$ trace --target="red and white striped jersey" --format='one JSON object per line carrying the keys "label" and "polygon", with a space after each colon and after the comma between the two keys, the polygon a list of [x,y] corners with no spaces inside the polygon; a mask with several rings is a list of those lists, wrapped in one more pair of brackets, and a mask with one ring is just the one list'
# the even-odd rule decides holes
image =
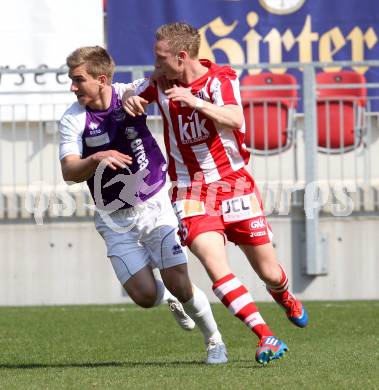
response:
{"label": "red and white striped jersey", "polygon": [[[203,115],[198,111],[189,107],[182,103],[169,100],[163,91],[158,87],[151,84],[148,79],[136,83],[136,93],[150,102],[154,101],[158,103],[164,121],[164,137],[168,158],[168,172],[172,181],[179,187],[190,187],[192,182],[202,180],[207,184],[214,182],[244,167],[248,161],[249,154],[244,145],[245,125],[238,129],[231,130],[222,127]],[[205,75],[190,84],[178,84],[182,87],[190,89],[193,95],[218,106],[230,105],[241,105],[238,76],[230,66],[219,66],[207,60],[200,60],[202,64],[209,69]]]}

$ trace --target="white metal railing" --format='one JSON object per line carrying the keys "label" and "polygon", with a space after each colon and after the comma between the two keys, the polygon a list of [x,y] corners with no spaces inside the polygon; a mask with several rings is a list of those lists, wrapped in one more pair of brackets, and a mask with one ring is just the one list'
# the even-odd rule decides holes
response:
{"label": "white metal railing", "polygon": [[[250,139],[249,147],[252,153],[250,168],[261,187],[267,188],[266,194],[271,194],[270,199],[276,198],[275,206],[268,209],[280,213],[281,209],[288,210],[288,205],[280,205],[281,195],[277,193],[288,187],[288,192],[296,188],[304,188],[307,182],[317,181],[330,188],[343,185],[353,188],[359,199],[354,206],[355,210],[378,210],[376,191],[379,187],[378,140],[379,135],[378,122],[379,114],[373,110],[371,106],[377,106],[378,96],[367,96],[367,103],[362,113],[361,125],[356,134],[356,144],[348,154],[342,147],[335,149],[319,147],[315,138],[316,147],[309,145],[308,137],[317,133],[314,97],[303,92],[300,84],[295,86],[265,86],[251,87],[256,90],[269,89],[273,91],[294,88],[299,92],[298,102],[306,112],[307,102],[303,97],[308,97],[309,104],[307,115],[297,110],[292,103],[289,110],[285,130],[280,120],[281,102],[277,102],[278,123],[277,148],[272,150],[268,136],[269,100],[263,104],[264,128],[259,150],[256,146],[253,115],[256,102],[251,98],[246,116],[249,115],[251,124],[248,135]],[[23,91],[17,94],[13,91],[0,91],[0,145],[0,195],[0,218],[29,216],[20,198],[38,186],[46,191],[54,192],[67,191],[76,193],[86,191],[84,185],[67,186],[62,180],[58,158],[58,120],[74,98],[70,93],[61,89],[66,72],[60,68],[47,70],[60,82],[60,89],[47,91]],[[153,66],[123,66],[117,68],[118,74],[127,75],[130,79],[144,76],[152,71]],[[161,128],[161,121],[156,105],[150,112],[149,123],[156,135],[160,138]],[[309,82],[303,82],[303,88],[316,91],[314,74],[321,65],[324,69],[328,64],[315,64],[307,65],[312,73]],[[41,69],[23,69],[19,70],[3,69],[0,73],[41,75]],[[364,85],[368,89],[374,90],[379,88],[379,83],[369,83]],[[340,88],[358,88],[363,86],[357,84],[339,86]],[[300,67],[298,63],[289,63],[285,66],[290,69]],[[30,101],[26,98],[38,94],[38,102]],[[336,88],[335,84],[318,86],[317,88]],[[276,68],[271,64],[262,64],[261,68]],[[317,174],[310,175],[313,166],[317,167]],[[321,208],[327,212],[331,208],[326,204]],[[258,68],[246,64],[245,69]],[[281,134],[286,130],[285,143]],[[85,215],[83,211],[76,211],[75,214]],[[362,201],[362,193],[367,196]],[[311,125],[315,130],[308,131]],[[341,66],[351,64],[343,62]]]}

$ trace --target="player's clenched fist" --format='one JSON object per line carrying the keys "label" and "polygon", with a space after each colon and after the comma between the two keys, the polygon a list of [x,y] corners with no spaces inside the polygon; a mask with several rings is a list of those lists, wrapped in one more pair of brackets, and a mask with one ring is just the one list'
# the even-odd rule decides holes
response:
{"label": "player's clenched fist", "polygon": [[148,104],[148,101],[143,98],[139,96],[130,96],[124,95],[122,102],[124,110],[130,115],[134,117],[138,115],[141,115],[145,113],[146,108]]}

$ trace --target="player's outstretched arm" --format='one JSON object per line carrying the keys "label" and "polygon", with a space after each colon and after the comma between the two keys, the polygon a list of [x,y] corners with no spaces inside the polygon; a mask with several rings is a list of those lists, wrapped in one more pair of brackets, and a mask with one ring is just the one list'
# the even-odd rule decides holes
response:
{"label": "player's outstretched arm", "polygon": [[115,150],[104,151],[98,152],[84,159],[77,155],[68,155],[61,160],[61,164],[62,174],[65,181],[72,181],[77,183],[82,182],[87,180],[95,174],[98,164],[102,163],[113,170],[121,169],[132,163],[132,158],[128,155],[119,152]]}

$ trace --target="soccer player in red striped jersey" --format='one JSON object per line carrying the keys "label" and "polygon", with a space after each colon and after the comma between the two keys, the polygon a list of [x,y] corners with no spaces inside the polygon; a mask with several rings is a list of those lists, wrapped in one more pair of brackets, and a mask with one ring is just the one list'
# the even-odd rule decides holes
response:
{"label": "soccer player in red striped jersey", "polygon": [[286,272],[278,262],[272,244],[272,233],[265,216],[259,192],[252,177],[245,169],[249,156],[244,144],[245,127],[240,95],[238,77],[230,66],[219,66],[207,60],[199,59],[200,36],[197,29],[186,23],[172,23],[161,26],[156,32],[155,55],[155,72],[159,83],[151,79],[138,80],[134,84],[134,96],[124,95],[124,108],[131,115],[141,115],[149,103],[154,101],[158,103],[164,122],[164,139],[169,162],[168,172],[173,184],[172,200],[179,222],[182,242],[200,259],[213,283],[213,291],[230,312],[246,324],[259,338],[256,360],[264,365],[271,360],[281,358],[288,349],[284,342],[276,338],[260,314],[250,294],[241,282],[233,273],[228,263],[225,247],[226,240],[233,242],[241,248],[255,272],[265,283],[270,294],[284,308],[289,319],[298,327],[306,327],[308,320],[307,312],[301,303],[289,292]]}

